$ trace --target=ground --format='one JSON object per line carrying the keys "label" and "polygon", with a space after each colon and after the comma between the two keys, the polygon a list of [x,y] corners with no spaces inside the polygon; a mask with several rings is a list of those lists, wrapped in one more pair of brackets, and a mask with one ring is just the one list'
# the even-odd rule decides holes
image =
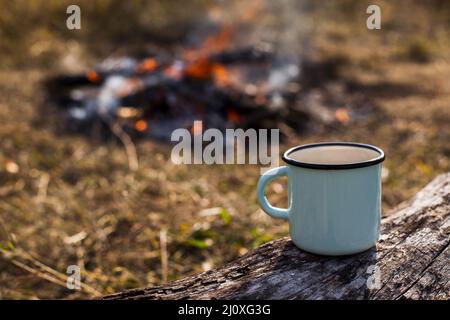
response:
{"label": "ground", "polygon": [[[138,141],[139,168],[135,173],[129,170],[125,151],[120,143],[113,141],[106,142],[65,132],[60,117],[45,106],[42,81],[62,68],[52,65],[53,59],[83,59],[84,66],[104,57],[106,52],[115,42],[108,42],[109,48],[90,51],[94,45],[89,40],[91,35],[69,40],[54,34],[40,34],[37,27],[33,34],[38,39],[30,48],[30,54],[14,53],[14,46],[0,47],[5,63],[0,72],[0,298],[85,298],[129,288],[155,285],[218,266],[243,254],[254,247],[288,233],[287,224],[267,217],[257,205],[255,191],[260,168],[253,166],[195,166],[175,165],[170,161],[170,146],[152,141]],[[291,136],[283,142],[280,151],[297,144],[334,140],[357,141],[374,144],[384,149],[386,156],[383,179],[383,214],[410,197],[438,174],[450,170],[450,69],[449,16],[435,0],[436,8],[425,8],[412,1],[416,19],[409,21],[398,6],[380,2],[386,13],[382,31],[368,31],[364,26],[365,13],[350,19],[345,8],[329,6],[312,10],[310,14],[315,22],[309,38],[307,56],[316,61],[339,60],[338,77],[317,90],[346,83],[354,83],[352,89],[343,94],[362,95],[372,106],[366,117],[330,126],[318,126]],[[82,266],[82,291],[71,291],[65,288],[66,267],[73,264]],[[270,200],[281,207],[286,203],[285,180],[270,185]],[[10,27],[7,17],[0,21],[2,28]],[[17,40],[15,46],[27,46]],[[70,55],[61,48],[71,48]]]}

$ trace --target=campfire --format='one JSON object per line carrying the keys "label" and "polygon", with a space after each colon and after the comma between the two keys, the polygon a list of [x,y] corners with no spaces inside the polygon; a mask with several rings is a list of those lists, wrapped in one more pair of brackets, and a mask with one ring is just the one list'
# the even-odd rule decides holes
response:
{"label": "campfire", "polygon": [[[351,119],[351,112],[345,104],[333,99],[332,110],[314,106],[314,91],[311,98],[305,91],[323,70],[317,70],[296,54],[282,52],[275,41],[242,42],[241,26],[228,23],[216,24],[215,30],[202,37],[197,36],[174,53],[154,52],[141,59],[129,56],[111,57],[82,74],[56,76],[48,82],[49,97],[63,112],[69,128],[77,131],[88,132],[94,127],[109,128],[112,122],[133,138],[146,137],[168,141],[174,129],[186,128],[194,132],[193,124],[195,120],[202,120],[204,129],[215,128],[222,130],[229,128],[281,128],[281,133],[299,131],[311,117],[318,121],[346,123]],[[245,11],[240,20],[246,23],[257,18],[254,9]]]}
{"label": "campfire", "polygon": [[246,47],[229,50],[224,48],[217,52],[218,42],[225,41],[226,36],[220,32],[216,37],[208,37],[199,49],[186,51],[181,57],[173,57],[155,55],[139,60],[129,57],[123,57],[108,59],[84,74],[59,76],[51,80],[51,97],[65,112],[65,116],[71,127],[79,130],[90,126],[107,118],[119,122],[124,129],[134,136],[143,136],[167,140],[174,129],[192,126],[194,120],[202,120],[206,128],[216,128],[221,129],[238,127],[242,128],[267,126],[275,127],[280,108],[285,106],[294,93],[290,86],[298,81],[299,65],[273,66],[274,53],[270,47]]}

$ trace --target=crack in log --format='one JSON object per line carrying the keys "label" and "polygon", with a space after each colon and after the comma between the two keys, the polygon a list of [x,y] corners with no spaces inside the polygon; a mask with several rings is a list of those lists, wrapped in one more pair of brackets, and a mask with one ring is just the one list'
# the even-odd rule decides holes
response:
{"label": "crack in log", "polygon": [[412,288],[417,284],[424,275],[428,269],[432,266],[443,252],[448,248],[450,244],[450,239],[443,247],[431,260],[423,269],[419,274],[419,275],[415,281],[408,287],[404,290],[396,297],[395,296],[394,300],[398,300],[399,299]]}

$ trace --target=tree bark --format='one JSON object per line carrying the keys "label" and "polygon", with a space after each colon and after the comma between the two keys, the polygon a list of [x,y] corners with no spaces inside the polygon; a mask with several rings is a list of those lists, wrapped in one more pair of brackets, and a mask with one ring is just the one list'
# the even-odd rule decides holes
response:
{"label": "tree bark", "polygon": [[381,235],[377,247],[356,255],[341,257],[327,257],[310,254],[297,249],[287,237],[263,245],[240,258],[214,270],[191,276],[162,286],[130,290],[103,297],[106,299],[405,299],[450,299],[450,172],[436,178],[422,190],[411,200],[403,204],[386,218],[382,219]]}

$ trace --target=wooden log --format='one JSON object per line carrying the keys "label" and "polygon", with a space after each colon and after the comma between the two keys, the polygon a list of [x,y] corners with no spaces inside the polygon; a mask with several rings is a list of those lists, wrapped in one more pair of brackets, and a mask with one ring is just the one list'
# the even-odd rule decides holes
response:
{"label": "wooden log", "polygon": [[376,247],[356,255],[341,257],[327,257],[310,254],[297,249],[288,237],[270,242],[219,268],[157,287],[129,290],[104,297],[104,299],[405,299],[450,299],[450,173],[437,177],[411,200],[403,204],[390,215],[382,220],[381,237]]}

